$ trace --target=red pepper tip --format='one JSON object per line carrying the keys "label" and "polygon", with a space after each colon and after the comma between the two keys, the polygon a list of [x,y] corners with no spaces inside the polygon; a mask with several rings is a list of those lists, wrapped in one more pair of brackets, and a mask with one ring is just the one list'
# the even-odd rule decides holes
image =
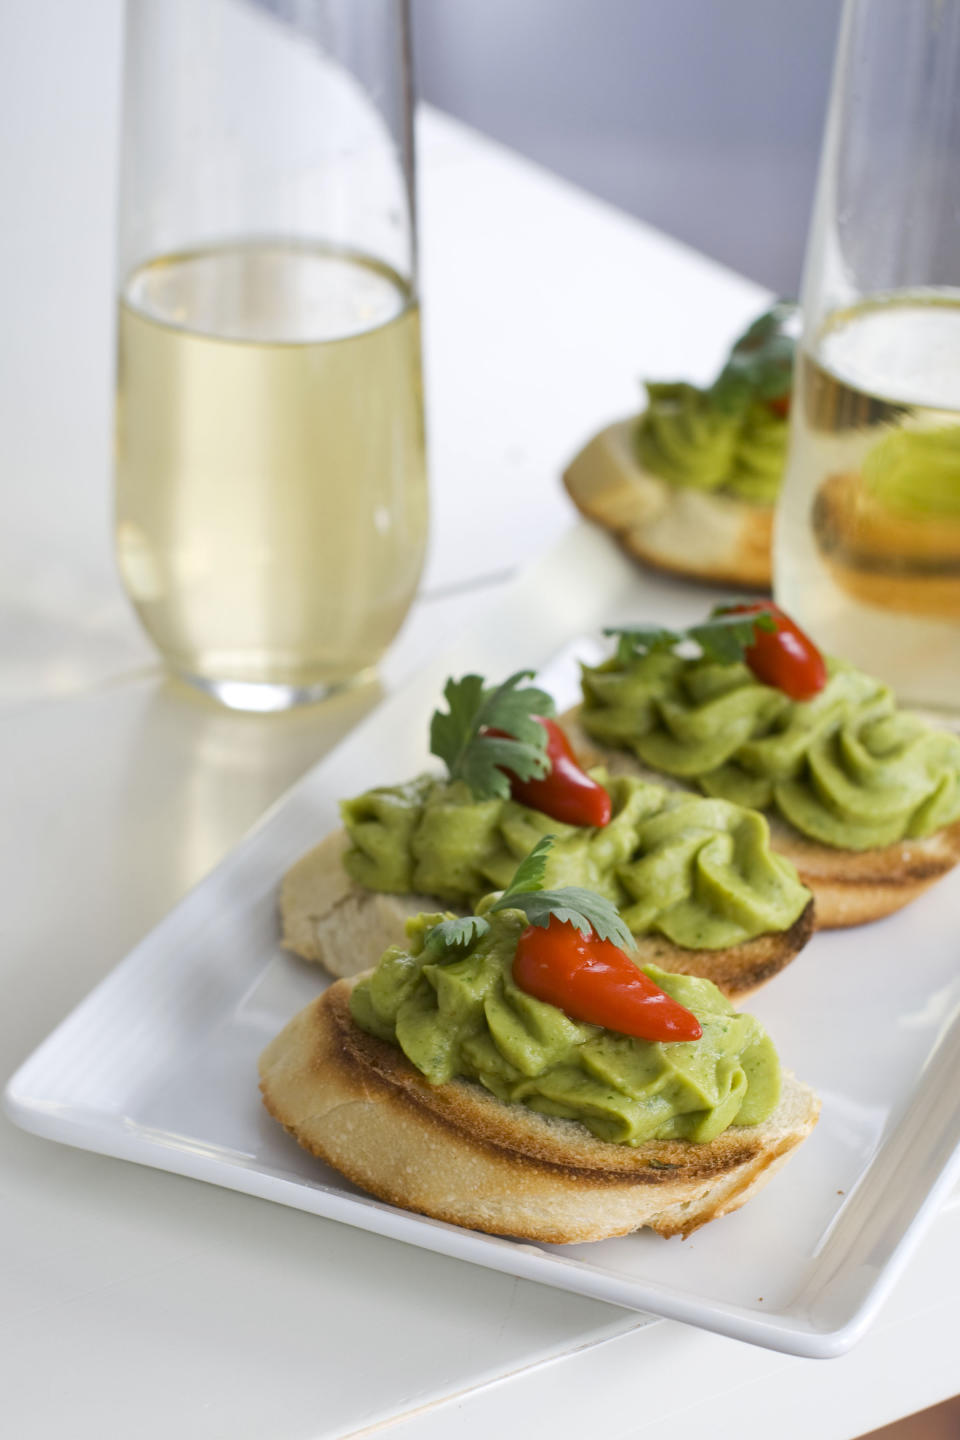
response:
{"label": "red pepper tip", "polygon": [[696,1041],[702,1037],[702,1028],[696,1016],[663,991],[618,946],[594,936],[585,939],[573,925],[553,917],[546,928],[530,926],[521,934],[513,964],[513,976],[518,986],[535,997],[556,1006],[573,1018],[647,1041],[672,1042]]}

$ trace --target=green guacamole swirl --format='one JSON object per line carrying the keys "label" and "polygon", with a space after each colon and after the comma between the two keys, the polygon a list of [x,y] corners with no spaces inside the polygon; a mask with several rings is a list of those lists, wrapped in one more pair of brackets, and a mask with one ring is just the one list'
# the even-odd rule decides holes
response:
{"label": "green guacamole swirl", "polygon": [[635,438],[636,454],[642,467],[672,484],[728,493],[759,504],[773,504],[777,498],[785,460],[788,422],[759,400],[731,413],[718,409],[711,403],[709,392],[683,382],[648,384],[648,406],[637,423]]}
{"label": "green guacamole swirl", "polygon": [[369,890],[430,895],[463,908],[472,908],[488,890],[507,888],[519,862],[546,833],[556,836],[547,864],[545,886],[577,885],[597,891],[615,903],[633,934],[658,933],[687,949],[721,949],[768,932],[789,929],[810,899],[791,864],[770,850],[768,827],[763,817],[729,803],[670,790],[634,777],[610,778],[601,770],[591,772],[612,794],[612,821],[604,828],[568,826],[512,800],[473,800],[463,781],[449,784],[428,776],[400,786],[374,789],[341,805],[343,821],[352,843],[343,860],[349,875]]}
{"label": "green guacamole swirl", "polygon": [[864,460],[861,473],[865,493],[888,508],[909,517],[922,518],[960,518],[960,426],[950,426],[927,431],[898,431],[889,435],[870,450]]}
{"label": "green guacamole swirl", "polygon": [[399,1047],[431,1084],[443,1084],[459,1076],[478,1082],[502,1101],[523,1104],[543,1114],[578,1121],[604,1140],[635,1146],[651,1139],[712,1140],[730,1126],[759,1124],[776,1108],[780,1093],[780,1068],[775,1049],[757,1020],[737,1012],[710,981],[643,968],[656,984],[697,1015],[704,1034],[695,1042],[652,1043],[572,1020],[560,1010],[525,993],[513,981],[512,965],[519,937],[529,922],[521,911],[490,912],[490,931],[466,949],[448,949],[427,934],[443,915],[421,915],[407,923],[408,943],[388,948],[375,970],[355,987],[351,997],[351,1015],[361,1029]]}
{"label": "green guacamole swirl", "polygon": [[633,751],[645,766],[699,786],[707,794],[759,809],[772,809],[808,838],[837,848],[863,850],[929,835],[960,818],[960,737],[930,727],[918,717],[898,710],[891,690],[851,666],[830,660],[828,684],[814,699],[799,703],[756,679],[744,664],[722,664],[654,652],[623,665],[616,659],[583,671],[582,725],[601,744]]}

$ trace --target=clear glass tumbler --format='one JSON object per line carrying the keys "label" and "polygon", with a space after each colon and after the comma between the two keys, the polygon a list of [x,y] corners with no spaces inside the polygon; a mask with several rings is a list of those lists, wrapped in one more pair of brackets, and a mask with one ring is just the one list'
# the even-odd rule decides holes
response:
{"label": "clear glass tumbler", "polygon": [[368,676],[405,618],[421,573],[428,531],[417,291],[409,24],[404,0],[128,0],[118,258],[119,320],[116,419],[116,538],[122,580],[146,630],[172,669],[232,706],[265,710],[311,700]]}
{"label": "clear glass tumbler", "polygon": [[825,646],[891,683],[911,703],[960,712],[960,5],[951,0],[846,0],[803,286],[804,331],[795,384],[791,442],[775,537],[775,595]]}

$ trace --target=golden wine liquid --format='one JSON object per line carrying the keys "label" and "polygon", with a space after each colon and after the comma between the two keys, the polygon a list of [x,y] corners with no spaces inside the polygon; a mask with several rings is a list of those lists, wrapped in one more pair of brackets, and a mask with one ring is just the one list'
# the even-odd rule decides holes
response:
{"label": "golden wine liquid", "polygon": [[390,268],[359,255],[270,242],[164,256],[133,273],[120,300],[116,464],[117,547],[122,579],[144,626],[174,669],[235,703],[264,709],[336,687],[369,671],[395,635],[413,598],[426,550],[427,508],[418,311],[407,286]]}
{"label": "golden wine liquid", "polygon": [[949,437],[960,424],[960,293],[924,291],[883,295],[829,317],[812,351],[800,354],[789,457],[775,532],[776,597],[828,651],[846,657],[895,686],[900,697],[912,703],[960,712],[960,470],[940,472],[938,481],[949,502],[937,509],[913,503],[930,474],[919,473],[926,462],[904,446],[897,504],[881,499],[869,480],[878,445],[897,431],[935,432]]}

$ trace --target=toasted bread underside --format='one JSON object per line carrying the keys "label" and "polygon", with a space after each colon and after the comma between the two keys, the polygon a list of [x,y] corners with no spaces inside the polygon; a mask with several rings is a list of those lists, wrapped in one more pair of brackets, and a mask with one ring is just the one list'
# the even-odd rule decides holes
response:
{"label": "toasted bread underside", "polygon": [[592,439],[568,466],[562,479],[569,494],[582,514],[607,528],[633,557],[657,568],[710,584],[766,590],[770,589],[773,507],[755,504],[733,496],[673,485],[639,466],[631,440],[636,417],[613,423]]}
{"label": "toasted bread underside", "polygon": [[[369,967],[389,945],[404,942],[406,920],[413,914],[445,908],[444,903],[421,895],[399,896],[367,891],[349,878],[340,860],[348,843],[345,832],[335,832],[294,865],[282,881],[280,903],[283,945],[305,959],[321,963],[330,973],[345,978]],[[765,935],[724,950],[684,950],[660,935],[638,937],[636,957],[641,964],[653,963],[666,970],[711,979],[730,999],[742,999],[785,967],[808,941],[815,925],[812,902],[789,930]]]}
{"label": "toasted bread underside", "polygon": [[[960,862],[960,821],[923,839],[905,840],[889,846],[863,851],[842,850],[807,839],[779,816],[768,815],[772,848],[793,862],[801,879],[814,895],[816,929],[846,928],[886,917],[908,904]],[[579,720],[580,707],[575,707],[559,718],[582,764],[604,764],[613,773],[639,775],[662,784],[677,785],[675,780],[645,768],[629,751],[605,749],[587,735]]]}
{"label": "toasted bread underside", "polygon": [[733,1127],[709,1144],[656,1140],[634,1148],[601,1141],[575,1122],[546,1118],[520,1105],[503,1104],[478,1085],[460,1080],[432,1087],[396,1048],[360,1031],[349,1014],[349,994],[356,979],[339,981],[297,1015],[265,1050],[259,1063],[265,1107],[304,1148],[328,1163],[359,1187],[396,1206],[489,1233],[560,1244],[603,1239],[647,1226],[666,1236],[689,1233],[740,1206],[769,1179],[816,1122],[820,1102],[810,1089],[785,1075],[782,1102],[767,1122],[755,1127]]}

